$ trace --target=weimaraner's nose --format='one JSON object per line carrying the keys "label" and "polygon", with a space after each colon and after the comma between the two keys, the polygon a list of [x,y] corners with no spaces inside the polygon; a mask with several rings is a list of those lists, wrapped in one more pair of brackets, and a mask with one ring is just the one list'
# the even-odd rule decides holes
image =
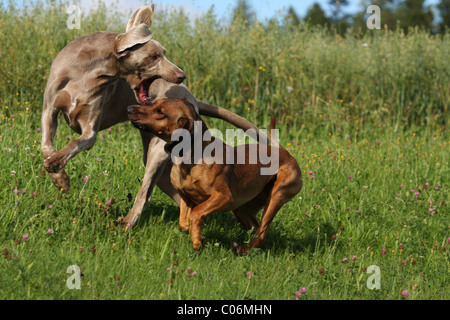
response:
{"label": "weimaraner's nose", "polygon": [[174,77],[176,83],[180,84],[181,83],[186,79],[186,74],[183,72],[177,72]]}

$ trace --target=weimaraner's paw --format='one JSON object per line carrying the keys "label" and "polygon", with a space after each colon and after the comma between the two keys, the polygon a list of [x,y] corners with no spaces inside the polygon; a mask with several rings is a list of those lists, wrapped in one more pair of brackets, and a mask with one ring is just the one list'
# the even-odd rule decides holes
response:
{"label": "weimaraner's paw", "polygon": [[129,215],[122,219],[119,219],[119,222],[122,228],[126,230],[127,229],[134,225],[133,217],[130,217]]}
{"label": "weimaraner's paw", "polygon": [[70,178],[65,171],[66,170],[61,170],[60,172],[56,173],[51,173],[50,176],[53,183],[57,188],[65,193],[68,193],[70,189]]}
{"label": "weimaraner's paw", "polygon": [[60,172],[63,168],[63,164],[62,162],[63,156],[61,156],[56,153],[54,154],[46,159],[45,159],[44,163],[44,167],[47,172],[52,173],[56,173]]}

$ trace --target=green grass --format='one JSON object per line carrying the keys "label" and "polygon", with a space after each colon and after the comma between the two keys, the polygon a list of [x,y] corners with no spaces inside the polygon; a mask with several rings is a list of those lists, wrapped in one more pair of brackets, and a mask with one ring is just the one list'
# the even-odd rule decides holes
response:
{"label": "green grass", "polygon": [[[407,36],[391,33],[365,39],[354,37],[339,39],[317,30],[297,30],[293,41],[280,28],[264,33],[264,26],[253,26],[251,32],[243,32],[242,26],[222,27],[210,15],[192,25],[162,14],[155,23],[154,34],[167,48],[171,56],[189,74],[188,85],[197,97],[230,108],[265,129],[272,113],[276,111],[281,142],[298,161],[303,172],[304,186],[300,193],[282,208],[270,227],[266,244],[247,256],[236,256],[233,243],[244,244],[251,236],[227,213],[215,214],[206,219],[204,229],[205,245],[201,255],[192,250],[189,236],[178,229],[178,208],[161,190],[155,190],[151,204],[134,228],[123,230],[115,226],[113,221],[128,214],[144,173],[139,133],[128,123],[118,125],[101,135],[94,148],[77,156],[66,167],[73,181],[70,194],[60,194],[43,170],[39,131],[43,91],[52,59],[67,42],[84,33],[110,28],[108,15],[92,14],[81,31],[71,31],[54,25],[56,20],[66,22],[60,11],[36,10],[31,17],[8,8],[0,12],[0,26],[13,22],[28,27],[1,34],[0,66],[3,76],[0,80],[0,149],[0,198],[3,205],[0,212],[0,299],[296,299],[295,292],[304,286],[308,290],[299,299],[401,299],[402,290],[409,290],[408,299],[450,299],[449,260],[449,136],[448,129],[449,65],[441,63],[449,60],[450,45],[448,35],[441,39],[430,37],[418,31]],[[66,286],[68,267],[75,264],[82,269],[81,290],[69,290]],[[381,269],[381,290],[368,290],[366,283],[370,276],[364,271],[373,264]],[[55,147],[60,148],[76,136],[60,117]],[[223,122],[207,119],[208,127],[229,128]],[[362,44],[368,42],[379,50],[368,51]],[[382,65],[371,62],[375,56]],[[32,18],[43,23],[34,25]],[[286,86],[294,88],[289,95]]]}

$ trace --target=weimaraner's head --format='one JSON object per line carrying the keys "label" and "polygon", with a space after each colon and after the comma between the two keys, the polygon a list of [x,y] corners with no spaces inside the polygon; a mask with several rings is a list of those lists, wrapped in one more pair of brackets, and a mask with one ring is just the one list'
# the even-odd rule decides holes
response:
{"label": "weimaraner's head", "polygon": [[120,76],[127,81],[133,90],[139,103],[146,104],[150,104],[149,90],[151,83],[158,78],[162,78],[169,82],[178,84],[183,82],[186,77],[185,73],[179,68],[167,59],[165,55],[166,51],[164,47],[157,41],[152,38],[152,34],[149,29],[151,22],[151,15],[153,11],[153,6],[143,7],[139,9],[133,14],[127,27],[127,33],[117,35],[115,46],[115,54],[118,59]]}

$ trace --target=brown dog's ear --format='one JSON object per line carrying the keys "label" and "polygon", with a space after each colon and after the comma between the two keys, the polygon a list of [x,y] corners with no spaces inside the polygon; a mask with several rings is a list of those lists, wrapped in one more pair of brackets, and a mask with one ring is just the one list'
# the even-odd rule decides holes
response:
{"label": "brown dog's ear", "polygon": [[190,131],[191,127],[191,123],[186,115],[184,115],[178,119],[177,124],[179,129],[185,129],[189,131]]}
{"label": "brown dog's ear", "polygon": [[116,51],[119,56],[124,55],[128,50],[137,45],[144,44],[152,39],[152,34],[146,24],[141,24],[132,28],[127,32],[123,34],[118,35],[116,39]]}
{"label": "brown dog's ear", "polygon": [[[173,131],[171,139],[175,139],[165,145],[165,151],[170,154],[171,154],[173,149],[178,145],[181,143],[185,143],[185,144],[188,148],[188,149],[184,149],[181,151],[188,151],[190,146],[191,144],[184,141],[187,137],[185,132],[182,130],[178,131]],[[186,134],[191,137],[188,141],[192,141],[192,137],[194,133],[193,122],[186,114],[184,114],[178,118],[177,123],[178,128],[176,129],[184,129],[188,131],[190,133]],[[180,155],[180,157],[184,157],[184,153],[183,155]]]}
{"label": "brown dog's ear", "polygon": [[134,27],[139,25],[140,24],[146,24],[150,29],[152,22],[152,17],[154,10],[154,4],[150,4],[149,6],[144,6],[139,8],[131,17],[127,25],[126,31],[128,32],[128,31]]}

